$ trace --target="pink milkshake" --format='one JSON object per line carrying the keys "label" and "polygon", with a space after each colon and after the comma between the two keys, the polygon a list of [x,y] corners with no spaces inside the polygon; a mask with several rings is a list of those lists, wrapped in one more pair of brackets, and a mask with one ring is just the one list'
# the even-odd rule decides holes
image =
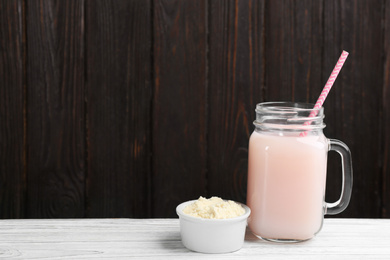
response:
{"label": "pink milkshake", "polygon": [[250,138],[249,147],[248,182],[248,192],[247,203],[252,211],[249,222],[249,226],[254,234],[263,238],[274,239],[287,239],[305,240],[310,238],[321,229],[324,212],[324,202],[326,171],[326,162],[328,147],[325,135],[303,137],[295,136],[283,136],[254,132]]}

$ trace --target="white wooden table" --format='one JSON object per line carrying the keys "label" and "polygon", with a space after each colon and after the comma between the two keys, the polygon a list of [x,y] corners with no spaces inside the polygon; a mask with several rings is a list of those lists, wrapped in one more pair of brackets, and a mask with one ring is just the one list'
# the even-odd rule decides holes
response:
{"label": "white wooden table", "polygon": [[71,220],[0,220],[0,258],[13,259],[118,259],[241,259],[372,259],[390,259],[390,219],[325,219],[322,231],[313,239],[307,242],[292,244],[277,244],[260,240],[255,237],[247,230],[245,242],[242,249],[234,253],[213,255],[196,253],[188,250],[181,244],[180,232],[178,219],[73,219]]}

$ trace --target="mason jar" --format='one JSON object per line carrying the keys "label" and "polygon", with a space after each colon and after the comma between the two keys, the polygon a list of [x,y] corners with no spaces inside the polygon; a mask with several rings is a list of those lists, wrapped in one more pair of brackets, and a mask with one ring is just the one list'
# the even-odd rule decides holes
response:
{"label": "mason jar", "polygon": [[[255,129],[249,140],[247,203],[251,210],[251,215],[248,220],[249,227],[254,234],[262,239],[280,242],[295,242],[307,240],[313,237],[322,229],[324,214],[336,214],[342,212],[348,205],[352,189],[352,166],[350,149],[344,143],[338,140],[326,138],[323,132],[325,125],[323,121],[324,115],[324,108],[314,109],[314,104],[285,102],[269,102],[257,104],[256,111]],[[341,155],[343,184],[340,199],[334,203],[325,203],[325,194],[328,152],[333,150]]]}

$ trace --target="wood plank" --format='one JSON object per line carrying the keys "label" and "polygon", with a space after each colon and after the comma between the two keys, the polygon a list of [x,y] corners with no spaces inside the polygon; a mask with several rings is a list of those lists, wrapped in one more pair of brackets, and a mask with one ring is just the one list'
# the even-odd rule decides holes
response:
{"label": "wood plank", "polygon": [[384,24],[385,27],[384,32],[385,32],[384,39],[384,53],[385,57],[384,64],[383,87],[382,102],[383,108],[382,123],[383,121],[382,130],[383,135],[382,154],[382,210],[382,217],[386,218],[390,218],[390,102],[389,104],[390,96],[390,1],[386,1],[385,9]]}
{"label": "wood plank", "polygon": [[154,2],[154,85],[155,83],[153,106],[153,175],[152,192],[154,216],[176,216],[175,207],[181,202],[191,199],[195,199],[205,194],[206,186],[205,176],[206,172],[206,73],[207,7],[206,1],[188,1],[184,0],[170,1],[159,0]]}
{"label": "wood plank", "polygon": [[321,80],[322,43],[323,39],[322,32],[323,32],[322,25],[323,1],[314,1],[307,0],[303,1],[268,1],[266,5],[266,16],[265,27],[266,49],[265,55],[266,65],[266,92],[265,99],[268,101],[291,101],[315,103],[323,87]]}
{"label": "wood plank", "polygon": [[209,77],[209,92],[208,159],[208,195],[213,196],[219,196],[223,198],[242,202],[246,201],[248,143],[249,137],[254,128],[252,123],[255,118],[255,104],[263,101],[264,81],[264,1],[250,1],[210,1],[210,16]]}
{"label": "wood plank", "polygon": [[87,140],[88,158],[87,165],[88,169],[87,192],[88,199],[87,210],[87,217],[145,217],[150,214],[149,193],[150,163],[151,87],[151,1],[130,1],[100,0],[98,1],[88,1],[86,9],[87,17],[86,39],[87,59],[87,122],[88,136]]}
{"label": "wood plank", "polygon": [[141,259],[249,259],[275,259],[362,259],[388,259],[390,252],[390,219],[325,219],[323,228],[315,238],[302,243],[280,244],[263,241],[254,236],[247,230],[243,247],[238,251],[226,254],[201,254],[187,250],[181,242],[179,220],[175,219],[80,219],[76,220],[0,220],[0,257],[8,258],[15,257],[26,259],[49,258],[63,259],[78,258],[87,259],[92,258],[107,259],[105,258],[126,259],[132,258]]}
{"label": "wood plank", "polygon": [[25,66],[25,41],[24,37],[25,27],[23,21],[23,14],[24,10],[23,1],[4,1],[0,1],[0,106],[0,193],[0,218],[20,218],[25,216],[25,169],[26,165],[24,149],[25,147],[25,119],[24,115],[25,103]]}
{"label": "wood plank", "polygon": [[266,90],[265,101],[294,101],[294,96],[295,79],[294,76],[294,63],[292,59],[294,52],[294,39],[293,30],[294,28],[293,1],[267,1],[267,7],[265,28],[266,38],[266,51],[265,56],[266,76]]}
{"label": "wood plank", "polygon": [[295,1],[294,8],[293,35],[292,35],[294,50],[292,57],[293,66],[292,71],[294,77],[292,85],[293,89],[293,100],[297,102],[302,102],[315,103],[319,96],[325,84],[321,78],[322,72],[322,54],[323,32],[323,1],[316,1],[307,0],[303,1]]}
{"label": "wood plank", "polygon": [[[360,217],[380,217],[382,198],[381,191],[382,173],[381,134],[382,119],[377,116],[382,114],[382,101],[379,97],[383,95],[383,35],[382,31],[383,1],[378,0],[350,1],[324,1],[324,26],[323,77],[324,81],[328,78],[343,49],[349,52],[350,54],[326,101],[325,110],[327,126],[325,132],[328,137],[339,139],[346,143],[351,148],[354,171],[354,183],[351,203],[344,214],[337,216]],[[340,183],[339,171],[334,168],[340,162],[330,162],[328,174],[334,173],[336,177],[329,176],[328,185],[337,186],[336,180]]]}
{"label": "wood plank", "polygon": [[84,79],[84,52],[83,47],[84,27],[84,1],[42,1],[38,2],[30,0],[26,2],[27,8],[27,83],[27,168],[28,217],[35,218],[58,217],[84,217],[84,180],[85,176],[84,153]]}

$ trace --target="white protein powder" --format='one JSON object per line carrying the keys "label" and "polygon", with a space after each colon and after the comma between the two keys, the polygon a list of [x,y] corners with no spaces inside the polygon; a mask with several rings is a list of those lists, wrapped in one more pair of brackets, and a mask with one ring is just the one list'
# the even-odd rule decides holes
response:
{"label": "white protein powder", "polygon": [[209,200],[201,196],[198,200],[191,204],[186,206],[183,211],[186,214],[196,217],[208,219],[224,219],[236,217],[245,214],[245,209],[240,205],[231,200],[225,201],[218,197],[211,197]]}

